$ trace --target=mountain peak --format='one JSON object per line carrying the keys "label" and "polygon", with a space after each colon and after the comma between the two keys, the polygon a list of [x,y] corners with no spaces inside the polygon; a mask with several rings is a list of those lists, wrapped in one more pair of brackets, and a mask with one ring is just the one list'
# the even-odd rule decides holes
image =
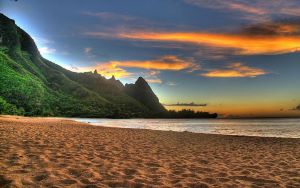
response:
{"label": "mountain peak", "polygon": [[36,45],[30,35],[28,34],[20,28],[15,24],[15,21],[0,13],[0,31],[1,45],[4,46],[8,47],[9,50],[11,54],[15,54],[19,51],[25,51],[27,52],[34,57],[36,57],[40,55],[40,54]]}
{"label": "mountain peak", "polygon": [[112,77],[111,76],[110,80],[116,81],[115,76],[113,74]]}
{"label": "mountain peak", "polygon": [[147,81],[142,77],[139,77],[135,83],[135,84],[139,85],[143,85],[147,84],[148,85]]}
{"label": "mountain peak", "polygon": [[151,111],[155,113],[163,112],[166,110],[165,109],[159,102],[159,100],[145,79],[141,77],[139,77],[135,83],[136,84],[126,84],[125,87],[125,92],[130,96],[136,99],[143,104],[145,104]]}

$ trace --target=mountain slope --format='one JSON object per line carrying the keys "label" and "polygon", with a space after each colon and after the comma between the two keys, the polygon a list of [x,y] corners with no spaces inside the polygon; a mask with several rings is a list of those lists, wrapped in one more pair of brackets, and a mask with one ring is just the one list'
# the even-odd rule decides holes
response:
{"label": "mountain slope", "polygon": [[65,69],[43,58],[40,54],[32,38],[24,31],[14,24],[16,23],[2,14],[0,14],[0,113],[32,115],[33,116],[70,116],[93,117],[129,118],[130,117],[150,117],[159,112],[166,111],[150,88],[146,82],[147,87],[140,87],[139,81],[130,86],[136,86],[133,93],[143,93],[145,94],[142,98],[136,94],[132,94],[120,81],[113,79],[107,79],[98,74],[90,73],[75,73]]}
{"label": "mountain slope", "polygon": [[149,109],[154,111],[158,113],[166,111],[165,110],[165,108],[159,103],[159,99],[157,97],[151,89],[147,82],[141,77],[139,77],[135,84],[126,84],[125,87],[125,92],[130,96],[131,96],[136,99],[143,104],[145,104]]}

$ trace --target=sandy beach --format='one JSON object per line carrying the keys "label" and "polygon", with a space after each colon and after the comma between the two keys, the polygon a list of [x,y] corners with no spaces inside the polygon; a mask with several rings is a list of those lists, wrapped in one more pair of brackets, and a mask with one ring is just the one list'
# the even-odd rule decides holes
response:
{"label": "sandy beach", "polygon": [[300,139],[270,138],[212,135],[181,132],[126,129],[98,127],[63,119],[39,118],[28,118],[8,116],[0,116],[0,187],[199,187],[203,188],[210,187],[300,187]]}

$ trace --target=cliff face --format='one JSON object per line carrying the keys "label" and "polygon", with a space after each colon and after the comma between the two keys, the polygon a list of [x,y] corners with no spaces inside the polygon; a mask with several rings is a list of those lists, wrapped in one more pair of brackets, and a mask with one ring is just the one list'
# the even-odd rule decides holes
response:
{"label": "cliff face", "polygon": [[[43,58],[40,54],[32,38],[24,31],[14,24],[16,23],[2,14],[0,14],[0,102],[0,113],[32,115],[36,115],[73,116],[96,117],[113,117],[117,118],[128,117],[147,117],[151,116],[159,111],[165,111],[164,107],[159,103],[158,99],[144,79],[139,78],[135,84],[130,84],[125,86],[118,80],[114,78],[108,79],[100,75],[91,72],[85,73],[75,73],[65,69]],[[14,110],[1,111],[1,104]]]}

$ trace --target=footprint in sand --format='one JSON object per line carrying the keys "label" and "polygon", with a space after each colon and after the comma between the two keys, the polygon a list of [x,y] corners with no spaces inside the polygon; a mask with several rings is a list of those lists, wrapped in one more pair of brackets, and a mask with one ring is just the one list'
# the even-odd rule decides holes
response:
{"label": "footprint in sand", "polygon": [[39,181],[41,181],[48,178],[48,174],[45,173],[45,174],[38,175],[34,177],[34,180]]}
{"label": "footprint in sand", "polygon": [[13,180],[10,180],[6,178],[2,175],[0,175],[0,187],[7,188],[5,187],[10,187],[10,185],[12,181]]}
{"label": "footprint in sand", "polygon": [[60,182],[66,185],[71,185],[77,183],[75,180],[69,179],[63,179],[65,180],[61,180]]}

